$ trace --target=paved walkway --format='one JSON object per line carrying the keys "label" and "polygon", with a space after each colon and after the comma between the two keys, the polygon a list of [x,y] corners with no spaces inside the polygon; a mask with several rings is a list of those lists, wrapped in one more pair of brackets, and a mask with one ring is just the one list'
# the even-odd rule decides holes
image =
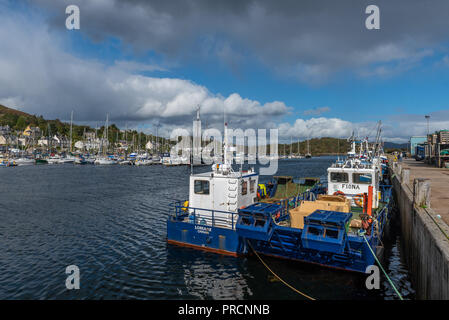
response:
{"label": "paved walkway", "polygon": [[440,215],[445,223],[449,225],[449,169],[439,168],[426,164],[422,161],[417,161],[413,159],[404,159],[402,162],[402,168],[410,168],[410,185],[413,190],[413,180],[416,178],[423,178],[430,179],[431,197],[430,207],[438,214]]}

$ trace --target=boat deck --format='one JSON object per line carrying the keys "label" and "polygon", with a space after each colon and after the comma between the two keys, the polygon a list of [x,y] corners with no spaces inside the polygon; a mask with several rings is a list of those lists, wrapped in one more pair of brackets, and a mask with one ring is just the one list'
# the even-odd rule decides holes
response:
{"label": "boat deck", "polygon": [[[358,234],[359,227],[351,227],[350,225],[352,220],[356,219],[360,220],[360,214],[363,213],[363,209],[360,207],[351,207],[351,210],[352,216],[349,221],[348,226],[348,232],[352,234]],[[291,227],[291,226],[289,218],[288,220],[285,220],[275,223],[280,226]],[[385,203],[380,203],[380,207],[376,210],[379,212],[382,210],[385,205]]]}

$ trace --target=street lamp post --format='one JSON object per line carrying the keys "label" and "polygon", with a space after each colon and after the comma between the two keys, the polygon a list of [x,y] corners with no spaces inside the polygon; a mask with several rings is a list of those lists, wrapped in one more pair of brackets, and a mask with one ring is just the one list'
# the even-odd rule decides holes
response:
{"label": "street lamp post", "polygon": [[429,127],[429,122],[430,116],[429,115],[425,115],[425,117],[427,121],[427,134],[428,136],[430,132]]}
{"label": "street lamp post", "polygon": [[426,152],[426,158],[429,157],[430,157],[431,150],[430,149],[430,144],[432,140],[429,141],[429,136],[430,132],[429,127],[429,123],[430,115],[425,115],[425,117],[427,121],[427,146],[425,154]]}

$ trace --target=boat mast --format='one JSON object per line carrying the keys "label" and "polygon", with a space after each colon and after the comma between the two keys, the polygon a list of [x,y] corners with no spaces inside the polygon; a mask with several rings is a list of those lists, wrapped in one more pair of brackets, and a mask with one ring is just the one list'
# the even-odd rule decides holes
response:
{"label": "boat mast", "polygon": [[291,158],[293,153],[292,152],[292,145],[293,147],[292,140],[292,135],[291,137],[290,150],[290,156]]}
{"label": "boat mast", "polygon": [[51,124],[47,123],[47,133],[48,137],[47,140],[48,138],[47,145],[47,154],[49,154],[49,147],[51,151],[51,147],[50,132],[50,125]]}
{"label": "boat mast", "polygon": [[[96,123],[95,130],[95,142],[94,149],[98,141],[98,132],[97,134],[98,128],[98,123]],[[100,144],[99,143],[98,148],[100,148]],[[101,150],[96,151],[98,152]],[[94,150],[95,152],[95,149]]]}
{"label": "boat mast", "polygon": [[72,153],[72,129],[73,115],[73,111],[72,109],[71,114],[70,130],[70,153]]}
{"label": "boat mast", "polygon": [[310,155],[310,149],[309,138],[308,136],[307,143],[307,154]]}
{"label": "boat mast", "polygon": [[105,126],[105,134],[106,138],[105,142],[106,146],[103,150],[104,152],[104,156],[106,156],[108,145],[108,114],[107,114]]}
{"label": "boat mast", "polygon": [[224,160],[224,164],[230,164],[230,161],[228,156],[229,150],[228,142],[227,131],[227,124],[225,121],[224,126]]}
{"label": "boat mast", "polygon": [[156,135],[155,139],[156,143],[156,151],[158,155],[160,153],[159,148],[158,139],[159,141],[158,136],[158,129],[160,125],[158,122],[156,125]]}

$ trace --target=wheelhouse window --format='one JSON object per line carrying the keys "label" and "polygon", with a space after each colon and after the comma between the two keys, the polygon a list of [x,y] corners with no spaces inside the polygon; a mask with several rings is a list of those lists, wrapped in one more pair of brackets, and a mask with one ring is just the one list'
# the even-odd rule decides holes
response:
{"label": "wheelhouse window", "polygon": [[247,187],[248,182],[246,180],[242,180],[242,190],[241,194],[244,195],[248,194],[247,193],[248,185]]}
{"label": "wheelhouse window", "polygon": [[194,183],[194,193],[197,194],[201,194],[208,195],[209,193],[209,181],[203,180],[195,180]]}
{"label": "wheelhouse window", "polygon": [[250,182],[250,193],[254,193],[255,191],[255,180],[251,179]]}
{"label": "wheelhouse window", "polygon": [[331,182],[344,183],[350,182],[349,181],[348,177],[349,178],[347,173],[343,172],[331,172],[330,178],[331,180]]}
{"label": "wheelhouse window", "polygon": [[363,184],[371,184],[372,182],[372,175],[368,173],[354,173],[353,176],[353,181],[354,183]]}

